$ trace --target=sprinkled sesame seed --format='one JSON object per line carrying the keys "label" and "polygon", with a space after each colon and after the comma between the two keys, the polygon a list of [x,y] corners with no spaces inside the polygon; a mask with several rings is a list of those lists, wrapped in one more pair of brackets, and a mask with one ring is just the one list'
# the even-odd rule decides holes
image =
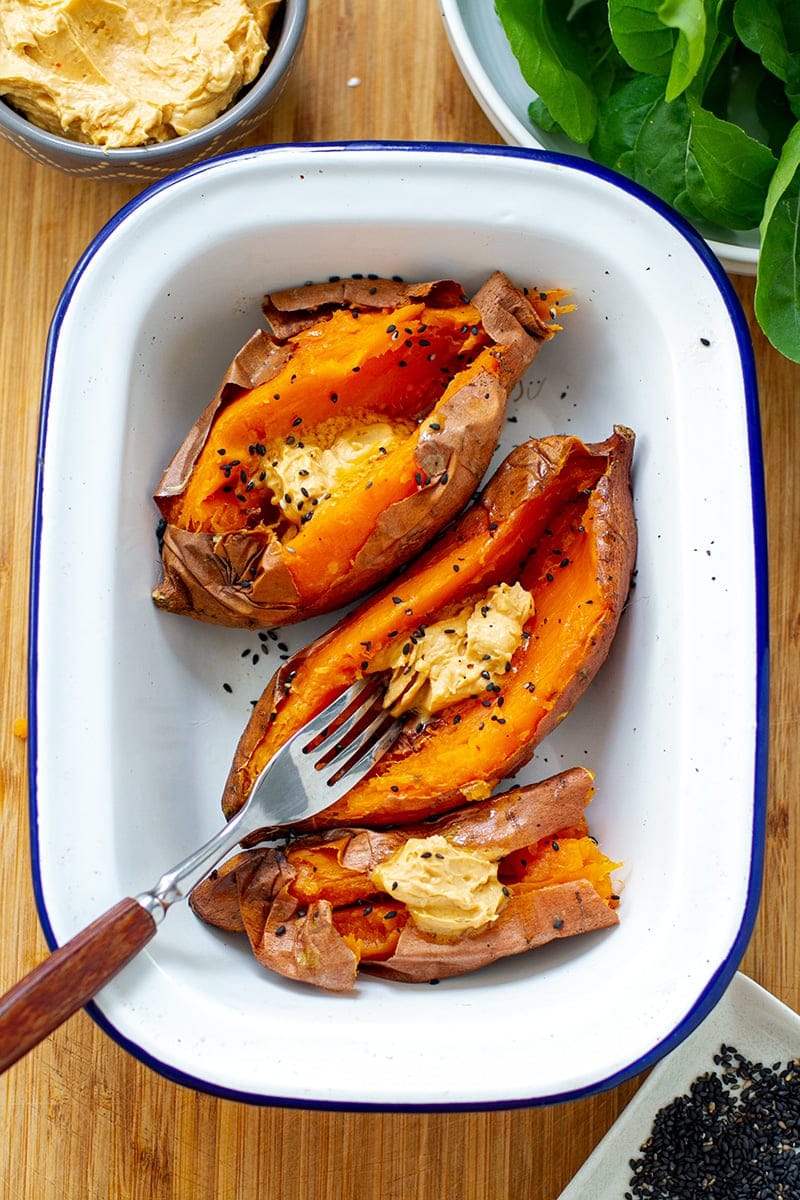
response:
{"label": "sprinkled sesame seed", "polygon": [[631,1175],[626,1200],[692,1200],[699,1195],[710,1200],[785,1200],[800,1193],[800,1062],[766,1064],[749,1062],[735,1047],[723,1044],[713,1058],[717,1070],[697,1076],[686,1091],[657,1112],[637,1158],[629,1160]]}

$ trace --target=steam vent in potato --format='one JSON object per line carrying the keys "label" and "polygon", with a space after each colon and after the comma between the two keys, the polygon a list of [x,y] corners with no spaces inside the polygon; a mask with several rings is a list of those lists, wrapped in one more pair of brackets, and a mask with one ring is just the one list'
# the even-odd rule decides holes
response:
{"label": "steam vent in potato", "polygon": [[621,865],[608,859],[587,831],[584,810],[594,788],[590,771],[574,768],[537,784],[515,789],[431,822],[381,832],[364,828],[340,828],[280,845],[241,851],[192,891],[190,902],[199,918],[225,930],[246,933],[258,962],[282,975],[337,992],[352,988],[359,968],[399,981],[424,982],[461,974],[558,939],[616,925],[618,899],[610,873]]}
{"label": "steam vent in potato", "polygon": [[497,444],[509,392],[556,329],[557,297],[519,290],[502,273],[494,273],[469,302],[458,283],[446,280],[413,285],[382,279],[357,278],[301,287],[267,296],[262,307],[272,332],[257,332],[234,359],[217,394],[191,430],[165,472],[154,498],[160,511],[162,578],[152,595],[165,610],[228,626],[276,627],[329,611],[361,596],[414,557],[464,506],[482,479]]}
{"label": "steam vent in potato", "polygon": [[243,805],[258,775],[280,745],[356,680],[374,673],[385,681],[384,705],[406,718],[405,728],[391,750],[342,799],[304,825],[302,833],[339,826],[387,826],[424,819],[488,797],[500,780],[511,776],[529,761],[538,743],[571,711],[608,655],[631,583],[637,543],[630,478],[635,435],[619,425],[606,441],[589,445],[570,435],[526,441],[511,452],[472,503],[415,562],[280,667],[257,702],[236,750],[222,799],[227,818]]}

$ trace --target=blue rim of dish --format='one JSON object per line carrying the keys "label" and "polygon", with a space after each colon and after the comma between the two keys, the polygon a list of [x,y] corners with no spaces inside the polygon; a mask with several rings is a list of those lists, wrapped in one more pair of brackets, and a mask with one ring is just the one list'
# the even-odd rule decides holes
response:
{"label": "blue rim of dish", "polygon": [[[0,125],[21,149],[29,142],[53,155],[64,158],[74,155],[87,167],[104,165],[109,168],[159,166],[168,171],[171,158],[183,158],[193,152],[200,154],[218,139],[228,137],[262,100],[282,86],[303,38],[307,17],[308,0],[287,0],[280,15],[281,26],[277,42],[270,50],[265,63],[256,78],[244,89],[238,99],[212,121],[200,128],[175,139],[146,146],[108,148],[74,141],[34,125],[0,97]],[[97,236],[102,241],[104,230]]]}
{"label": "blue rim of dish", "polygon": [[603,1080],[547,1096],[476,1101],[385,1103],[342,1100],[323,1100],[250,1093],[209,1082],[166,1064],[118,1031],[93,1001],[85,1007],[100,1028],[131,1055],[172,1082],[225,1099],[267,1106],[334,1111],[430,1112],[513,1110],[567,1102],[604,1092],[653,1066],[686,1038],[717,1004],[734,976],[751,934],[760,902],[764,855],[768,753],[769,649],[768,572],[764,472],[755,363],[748,325],[734,288],[717,258],[693,227],[654,195],[617,173],[592,162],[553,151],[464,143],[378,141],[325,143],[287,143],[233,151],[183,169],[149,186],[125,205],[100,230],[78,260],[57,303],[48,334],[43,375],[32,529],[29,604],[28,696],[30,727],[28,750],[30,837],[34,894],[41,925],[51,951],[58,947],[49,918],[41,880],[37,837],[36,769],[38,744],[36,722],[39,577],[42,528],[42,491],[52,370],[61,326],[77,285],[90,261],[116,228],[154,195],[232,160],[250,157],[371,152],[425,156],[430,154],[522,159],[551,164],[593,175],[625,191],[661,215],[687,241],[702,260],[724,300],[736,337],[742,370],[750,470],[755,570],[755,638],[756,660],[753,823],[747,897],[740,926],[724,961],[717,967],[696,1002],[676,1027],[647,1053]]}

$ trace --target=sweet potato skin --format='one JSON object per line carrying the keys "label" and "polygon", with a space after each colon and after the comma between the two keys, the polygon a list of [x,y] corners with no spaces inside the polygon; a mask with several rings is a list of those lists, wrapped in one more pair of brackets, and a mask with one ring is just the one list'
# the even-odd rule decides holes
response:
{"label": "sweet potato skin", "polygon": [[[325,897],[302,905],[290,891],[296,873],[281,847],[261,847],[240,853],[211,878],[193,889],[190,906],[202,920],[227,930],[245,929],[256,957],[266,967],[289,978],[334,991],[346,991],[354,986],[359,969],[402,982],[422,982],[462,974],[560,938],[617,925],[618,915],[587,879],[512,893],[494,924],[450,941],[419,931],[409,919],[403,923],[390,954],[381,961],[361,961],[337,928],[334,907]],[[465,849],[479,849],[496,860],[579,823],[594,789],[592,773],[583,768],[573,768],[537,784],[512,790],[430,823],[388,830],[337,829],[306,837],[296,844],[312,850],[334,845],[341,868],[365,878],[409,838],[440,834]]]}
{"label": "sweet potato skin", "polygon": [[[222,625],[256,628],[283,626],[349,604],[407,562],[464,506],[484,475],[500,433],[508,393],[553,331],[522,292],[501,272],[495,272],[472,299],[495,349],[484,353],[480,370],[464,373],[463,386],[457,379],[437,406],[437,422],[423,425],[415,434],[414,471],[425,482],[378,513],[348,562],[328,579],[316,571],[298,577],[297,560],[268,526],[222,532],[185,528],[169,521],[170,503],[183,492],[220,412],[247,392],[274,379],[292,358],[289,339],[341,310],[391,310],[416,301],[454,305],[462,301],[460,285],[450,280],[409,285],[389,280],[351,280],[309,285],[266,296],[263,307],[274,333],[256,332],[232,362],[215,397],[194,425],[164,473],[154,497],[164,519],[161,534],[161,578],[152,595],[156,604],[167,611]],[[326,503],[336,506],[336,495]]]}
{"label": "sweet potato skin", "polygon": [[[553,437],[525,443],[511,453],[475,502],[411,568],[321,637],[294,656],[275,674],[255,708],[237,747],[223,796],[223,811],[230,818],[243,804],[256,776],[281,743],[368,669],[370,656],[397,630],[401,639],[416,627],[419,612],[430,615],[499,578],[514,578],[537,561],[531,550],[549,533],[548,522],[558,504],[581,496],[582,533],[573,535],[581,561],[579,582],[591,591],[576,598],[566,591],[569,572],[556,568],[537,582],[537,611],[529,639],[517,653],[502,690],[490,709],[481,697],[453,706],[459,722],[446,710],[419,731],[412,723],[388,755],[339,802],[302,827],[306,830],[340,824],[388,825],[413,821],[487,796],[502,778],[509,778],[530,760],[536,746],[575,706],[608,654],[629,589],[637,549],[630,479],[634,434],[619,426],[606,442],[586,446],[576,438]],[[559,607],[566,596],[569,612]]]}

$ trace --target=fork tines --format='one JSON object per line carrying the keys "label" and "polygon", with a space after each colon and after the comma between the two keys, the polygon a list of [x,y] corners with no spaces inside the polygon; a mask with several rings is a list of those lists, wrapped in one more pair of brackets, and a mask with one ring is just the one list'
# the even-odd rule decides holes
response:
{"label": "fork tines", "polygon": [[361,679],[341,695],[307,726],[307,730],[312,736],[303,747],[303,754],[314,753],[316,770],[333,770],[327,781],[330,785],[341,782],[350,772],[356,777],[362,776],[368,765],[374,764],[392,745],[403,725],[383,707],[384,685],[378,677]]}

